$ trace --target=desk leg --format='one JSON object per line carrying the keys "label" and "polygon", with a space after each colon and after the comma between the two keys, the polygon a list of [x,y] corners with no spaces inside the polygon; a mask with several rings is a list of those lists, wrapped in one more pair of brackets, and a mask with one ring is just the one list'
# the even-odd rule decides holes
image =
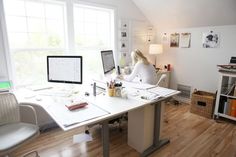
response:
{"label": "desk leg", "polygon": [[102,136],[103,150],[103,157],[109,157],[109,132],[108,121],[104,121],[102,124]]}
{"label": "desk leg", "polygon": [[145,157],[149,155],[155,151],[159,149],[163,146],[169,143],[170,142],[169,139],[164,139],[160,140],[160,132],[161,116],[161,102],[158,102],[153,105],[155,105],[154,124],[154,132],[153,141],[153,145],[144,151],[141,155],[143,157]]}

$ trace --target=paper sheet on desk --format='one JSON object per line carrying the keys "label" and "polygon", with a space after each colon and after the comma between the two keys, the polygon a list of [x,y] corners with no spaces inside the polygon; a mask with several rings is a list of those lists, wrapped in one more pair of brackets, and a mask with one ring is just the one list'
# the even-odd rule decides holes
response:
{"label": "paper sheet on desk", "polygon": [[121,81],[124,87],[129,88],[133,88],[137,89],[144,90],[151,88],[152,88],[155,86],[153,85],[143,83],[131,82],[125,81]]}
{"label": "paper sheet on desk", "polygon": [[66,108],[63,104],[60,104],[55,107],[49,106],[48,109],[47,109],[57,122],[66,127],[83,122],[89,120],[102,116],[109,114],[110,113],[104,110],[103,110],[95,105],[91,104],[90,104],[83,108],[76,110],[71,111]]}
{"label": "paper sheet on desk", "polygon": [[131,99],[132,99],[144,102],[148,102],[158,100],[161,96],[158,94],[156,94],[152,92],[150,92],[146,90],[145,90],[129,89],[127,93],[128,93],[128,98]]}
{"label": "paper sheet on desk", "polygon": [[74,135],[73,138],[73,143],[77,143],[88,142],[93,140],[92,136],[89,134],[82,133],[80,134]]}
{"label": "paper sheet on desk", "polygon": [[152,88],[148,90],[149,92],[157,94],[161,96],[161,97],[165,97],[171,94],[176,92],[176,90],[169,89],[160,87],[154,87],[156,88]]}

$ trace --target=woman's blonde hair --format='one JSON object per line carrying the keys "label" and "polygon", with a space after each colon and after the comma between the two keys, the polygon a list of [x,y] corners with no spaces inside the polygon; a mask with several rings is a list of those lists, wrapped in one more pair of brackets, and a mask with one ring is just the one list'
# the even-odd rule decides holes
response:
{"label": "woman's blonde hair", "polygon": [[132,64],[134,65],[135,64],[139,61],[140,61],[147,65],[150,64],[146,57],[144,56],[140,50],[137,49],[131,52]]}

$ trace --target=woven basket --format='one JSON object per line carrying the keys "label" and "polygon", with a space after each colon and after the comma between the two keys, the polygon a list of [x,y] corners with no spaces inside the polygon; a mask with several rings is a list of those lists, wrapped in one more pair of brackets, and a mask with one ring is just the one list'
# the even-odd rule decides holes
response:
{"label": "woven basket", "polygon": [[192,93],[191,104],[190,112],[194,113],[207,118],[212,118],[214,107],[215,99],[216,95],[213,93],[211,93],[203,91],[198,91],[196,90]]}

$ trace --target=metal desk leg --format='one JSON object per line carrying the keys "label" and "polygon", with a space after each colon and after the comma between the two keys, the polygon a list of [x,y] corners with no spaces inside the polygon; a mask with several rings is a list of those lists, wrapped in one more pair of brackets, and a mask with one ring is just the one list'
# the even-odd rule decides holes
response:
{"label": "metal desk leg", "polygon": [[141,155],[143,157],[145,157],[149,155],[163,146],[169,143],[170,142],[169,139],[164,139],[160,140],[160,132],[161,116],[161,102],[160,102],[153,104],[155,105],[154,124],[154,128],[153,145],[144,151]]}
{"label": "metal desk leg", "polygon": [[109,132],[108,121],[104,121],[102,124],[102,136],[103,150],[103,157],[109,157]]}

